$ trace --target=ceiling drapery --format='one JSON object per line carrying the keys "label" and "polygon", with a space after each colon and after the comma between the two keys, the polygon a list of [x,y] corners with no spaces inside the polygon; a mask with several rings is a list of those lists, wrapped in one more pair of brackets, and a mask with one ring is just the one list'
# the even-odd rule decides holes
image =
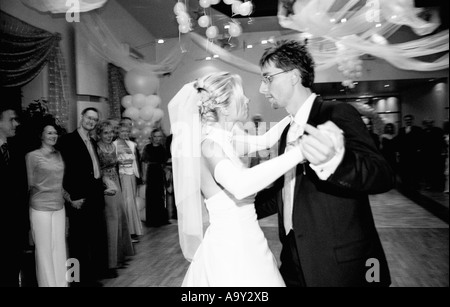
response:
{"label": "ceiling drapery", "polygon": [[[367,1],[349,0],[341,8],[336,10],[336,0],[299,0],[295,1],[280,1],[291,4],[289,5],[280,3],[278,13],[279,22],[281,26],[301,32],[308,38],[308,44],[315,59],[318,71],[336,64],[347,78],[353,78],[358,77],[356,66],[362,64],[358,59],[361,55],[369,54],[385,60],[395,67],[405,70],[430,71],[449,69],[449,47],[448,30],[432,34],[441,25],[437,12],[429,11],[430,16],[428,22],[419,16],[424,10],[414,7],[414,0],[373,0]],[[387,40],[402,26],[408,26],[419,37],[407,42],[391,44]],[[426,60],[419,57],[427,57],[434,59]],[[344,66],[350,63],[350,68]]]}

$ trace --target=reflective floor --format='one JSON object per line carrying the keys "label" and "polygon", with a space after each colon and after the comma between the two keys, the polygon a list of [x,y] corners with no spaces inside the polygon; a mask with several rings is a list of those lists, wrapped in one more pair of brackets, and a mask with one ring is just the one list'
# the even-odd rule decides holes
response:
{"label": "reflective floor", "polygon": [[[371,203],[375,220],[390,266],[392,282],[392,287],[449,287],[449,229],[448,224],[401,194],[396,189],[387,193],[371,196]],[[189,263],[184,259],[179,247],[176,220],[172,220],[172,224],[157,228],[145,228],[145,234],[136,245],[136,255],[130,258],[126,266],[118,270],[118,278],[101,280],[105,287],[176,287],[180,286]],[[259,221],[268,241],[273,252],[278,258],[281,246],[278,239],[277,217],[274,215]]]}

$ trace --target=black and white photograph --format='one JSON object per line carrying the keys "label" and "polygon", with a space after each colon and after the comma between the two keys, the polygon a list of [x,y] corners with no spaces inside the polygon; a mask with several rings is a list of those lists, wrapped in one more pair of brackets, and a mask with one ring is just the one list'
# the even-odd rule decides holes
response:
{"label": "black and white photograph", "polygon": [[150,294],[176,304],[278,303],[299,297],[300,288],[449,288],[449,9],[447,0],[0,0],[0,206],[0,288],[66,287],[71,288],[156,288]]}

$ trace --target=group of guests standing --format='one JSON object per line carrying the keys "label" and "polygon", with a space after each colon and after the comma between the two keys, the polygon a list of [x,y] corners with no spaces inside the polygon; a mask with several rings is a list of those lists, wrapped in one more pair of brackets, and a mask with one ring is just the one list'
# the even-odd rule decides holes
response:
{"label": "group of guests standing", "polygon": [[[133,245],[144,232],[136,201],[138,179],[153,185],[146,193],[149,201],[156,202],[152,209],[147,208],[147,222],[160,225],[168,223],[168,217],[158,205],[166,206],[152,192],[160,188],[152,178],[159,175],[153,163],[155,154],[161,161],[168,158],[155,146],[145,147],[143,161],[148,161],[147,176],[142,178],[140,154],[135,143],[129,139],[132,123],[124,118],[117,123],[112,120],[99,121],[99,112],[94,108],[87,108],[82,111],[79,127],[72,132],[61,136],[61,129],[53,117],[49,116],[42,119],[33,129],[37,142],[35,147],[25,151],[23,146],[16,146],[15,135],[19,122],[15,108],[3,105],[0,111],[0,138],[1,154],[0,163],[1,177],[0,188],[6,202],[6,217],[1,224],[0,239],[12,252],[1,253],[1,262],[9,264],[0,277],[0,286],[18,286],[22,251],[30,245],[28,236],[30,232],[35,252],[37,286],[63,287],[68,286],[101,286],[100,279],[117,277],[117,269],[124,265],[128,257],[134,255]],[[71,257],[72,270],[65,261]],[[162,212],[163,219],[156,217]]]}
{"label": "group of guests standing", "polygon": [[404,124],[397,133],[394,123],[387,123],[384,127],[384,131],[380,136],[375,135],[379,148],[386,159],[399,176],[402,188],[414,190],[422,189],[448,193],[448,121],[444,122],[443,128],[437,127],[432,119],[424,119],[421,127],[415,124],[413,114],[407,114],[403,116]]}

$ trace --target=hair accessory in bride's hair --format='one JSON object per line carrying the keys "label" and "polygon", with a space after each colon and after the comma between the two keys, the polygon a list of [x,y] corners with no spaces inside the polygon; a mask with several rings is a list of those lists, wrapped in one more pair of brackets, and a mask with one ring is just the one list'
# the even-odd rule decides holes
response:
{"label": "hair accessory in bride's hair", "polygon": [[204,86],[203,82],[198,80],[194,83],[194,87],[198,92],[199,93],[201,98],[197,103],[199,110],[201,116],[204,117],[208,114],[212,112],[213,112],[216,107],[216,102],[215,98],[208,90],[204,88]]}

